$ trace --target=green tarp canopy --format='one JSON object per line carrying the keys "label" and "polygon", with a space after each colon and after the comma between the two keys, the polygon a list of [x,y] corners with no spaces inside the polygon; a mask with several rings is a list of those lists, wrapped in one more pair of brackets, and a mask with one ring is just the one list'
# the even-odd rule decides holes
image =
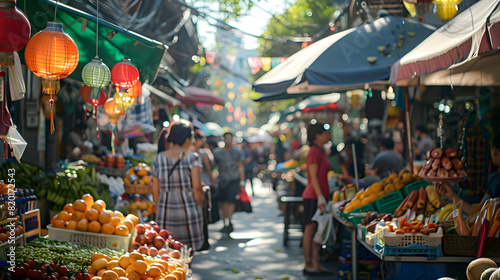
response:
{"label": "green tarp canopy", "polygon": [[[162,43],[143,36],[109,22],[103,20],[99,17],[99,56],[110,69],[124,57],[131,59],[133,65],[138,68],[141,82],[149,81],[150,85],[155,80],[161,60],[167,47]],[[57,13],[56,22],[62,23],[65,31],[75,42],[79,50],[79,63],[77,69],[68,77],[70,78],[81,81],[81,73],[84,66],[96,56],[96,17],[87,13],[60,3],[57,6]],[[25,13],[31,24],[32,36],[46,27],[48,21],[54,21],[54,13],[56,9],[56,2],[49,0],[39,0],[35,1],[21,0],[17,0],[17,7]],[[24,54],[20,52],[21,59],[24,59]],[[112,38],[108,38],[108,33],[110,36],[113,34]]]}

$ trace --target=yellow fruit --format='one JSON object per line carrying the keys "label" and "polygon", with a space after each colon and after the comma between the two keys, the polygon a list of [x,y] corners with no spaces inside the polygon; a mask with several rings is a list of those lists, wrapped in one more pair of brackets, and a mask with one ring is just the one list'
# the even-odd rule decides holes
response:
{"label": "yellow fruit", "polygon": [[185,280],[186,278],[186,273],[184,269],[179,267],[175,269],[177,270],[175,271],[179,271],[182,275],[182,279]]}
{"label": "yellow fruit", "polygon": [[75,211],[85,212],[86,211],[87,203],[82,199],[77,199],[79,200],[75,200],[74,204],[73,202],[73,207]]}
{"label": "yellow fruit", "polygon": [[172,274],[169,274],[167,275],[162,279],[167,280],[177,280],[177,277]]}
{"label": "yellow fruit", "polygon": [[88,221],[88,220],[84,218],[80,220],[77,223],[76,230],[81,231],[87,231],[89,222]]}
{"label": "yellow fruit", "polygon": [[103,279],[99,276],[95,276],[91,277],[91,280],[101,280]]}
{"label": "yellow fruit", "polygon": [[99,277],[101,277],[106,270],[105,268],[100,270],[99,270],[96,275]]}
{"label": "yellow fruit", "polygon": [[131,202],[129,205],[130,212],[131,210],[132,212],[137,210],[138,208],[139,210],[139,204],[136,202]]}
{"label": "yellow fruit", "polygon": [[105,224],[109,222],[110,222],[112,217],[111,216],[108,212],[104,211],[103,211],[99,213],[99,215],[98,219],[101,224]]}
{"label": "yellow fruit", "polygon": [[176,270],[171,273],[171,274],[175,276],[177,276],[175,277],[179,280],[184,280],[183,273],[177,270]]}
{"label": "yellow fruit", "polygon": [[82,197],[82,198],[86,203],[86,209],[87,211],[91,209],[91,205],[92,206],[94,202],[94,198],[89,194],[84,194]]}
{"label": "yellow fruit", "polygon": [[133,230],[131,229],[133,229],[135,225],[134,224],[130,219],[126,218],[123,222],[122,220],[122,224],[126,226],[128,228],[129,232]]}
{"label": "yellow fruit", "polygon": [[91,267],[97,271],[98,271],[97,276],[101,276],[99,274],[99,272],[101,269],[105,269],[108,263],[109,262],[106,259],[102,258],[99,259],[98,259],[93,262],[92,261]]}
{"label": "yellow fruit", "polygon": [[147,185],[151,184],[151,176],[145,176],[142,178],[142,182],[143,181],[145,185]]}
{"label": "yellow fruit", "polygon": [[119,262],[120,266],[125,269],[126,268],[131,264],[131,263],[130,259],[128,255],[124,255],[120,257]]}
{"label": "yellow fruit", "polygon": [[114,233],[115,229],[115,228],[111,222],[103,224],[102,223],[101,232],[101,233],[106,234],[112,235]]}
{"label": "yellow fruit", "polygon": [[118,275],[117,273],[111,270],[109,270],[105,271],[102,275],[101,274],[102,280],[117,280],[119,276]]}
{"label": "yellow fruit", "polygon": [[98,274],[97,273],[97,272],[94,267],[90,266],[88,266],[87,269],[89,273],[89,274],[94,275]]}
{"label": "yellow fruit", "polygon": [[106,209],[106,204],[103,200],[99,199],[96,201],[94,202],[97,203],[98,203],[102,205],[103,209]]}
{"label": "yellow fruit", "polygon": [[133,214],[129,214],[125,217],[128,218],[133,222],[133,226],[136,227],[134,226],[140,223],[140,221],[139,217]]}
{"label": "yellow fruit", "polygon": [[124,216],[120,211],[116,210],[114,212],[116,216],[120,218],[120,220],[124,220]]}
{"label": "yellow fruit", "polygon": [[119,261],[117,260],[112,260],[108,261],[106,268],[108,270],[110,270],[114,268],[115,267],[120,267]]}
{"label": "yellow fruit", "polygon": [[129,255],[130,262],[133,263],[140,260],[140,261],[144,261],[144,259],[143,255],[137,252],[131,252]]}
{"label": "yellow fruit", "polygon": [[398,177],[398,174],[397,173],[394,173],[390,174],[388,178],[390,179],[388,180],[392,180],[391,181]]}
{"label": "yellow fruit", "polygon": [[119,260],[119,257],[117,256],[113,256],[112,258],[111,256],[111,260]]}

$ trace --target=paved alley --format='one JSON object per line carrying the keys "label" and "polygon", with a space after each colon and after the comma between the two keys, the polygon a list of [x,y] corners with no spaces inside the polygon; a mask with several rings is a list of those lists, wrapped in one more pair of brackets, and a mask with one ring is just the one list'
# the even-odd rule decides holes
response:
{"label": "paved alley", "polygon": [[[218,231],[222,228],[222,221],[209,225],[211,249],[207,251],[195,254],[192,265],[193,275],[193,280],[238,279],[244,280],[265,279],[307,279],[302,272],[304,265],[303,257],[299,239],[290,240],[287,247],[283,247],[283,219],[278,208],[276,194],[272,189],[262,187],[260,180],[255,180],[256,195],[252,199],[253,213],[236,213],[233,218],[234,232],[229,235]],[[314,279],[332,279],[332,277],[326,278],[315,277]],[[331,266],[335,265],[330,262],[324,265]],[[247,183],[247,191],[249,190]]]}

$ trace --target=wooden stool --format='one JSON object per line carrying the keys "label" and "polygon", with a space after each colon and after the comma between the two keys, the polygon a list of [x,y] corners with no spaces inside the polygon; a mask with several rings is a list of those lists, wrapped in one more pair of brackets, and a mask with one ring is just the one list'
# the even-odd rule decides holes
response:
{"label": "wooden stool", "polygon": [[303,198],[302,197],[294,196],[281,196],[280,201],[285,204],[284,223],[284,234],[283,243],[286,247],[289,239],[289,229],[301,229],[302,231],[302,224],[298,223],[299,224],[295,223],[291,224],[290,221],[290,216],[292,215],[293,211],[293,210],[297,211],[298,206],[302,204],[303,200]]}

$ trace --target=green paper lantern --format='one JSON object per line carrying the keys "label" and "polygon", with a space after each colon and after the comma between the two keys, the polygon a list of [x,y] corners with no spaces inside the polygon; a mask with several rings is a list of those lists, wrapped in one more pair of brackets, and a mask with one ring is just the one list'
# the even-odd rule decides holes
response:
{"label": "green paper lantern", "polygon": [[96,56],[92,61],[85,65],[82,71],[82,78],[84,83],[88,86],[92,88],[90,95],[90,98],[94,99],[98,99],[99,95],[100,89],[107,86],[111,80],[111,73],[108,67],[104,64],[100,58]]}

